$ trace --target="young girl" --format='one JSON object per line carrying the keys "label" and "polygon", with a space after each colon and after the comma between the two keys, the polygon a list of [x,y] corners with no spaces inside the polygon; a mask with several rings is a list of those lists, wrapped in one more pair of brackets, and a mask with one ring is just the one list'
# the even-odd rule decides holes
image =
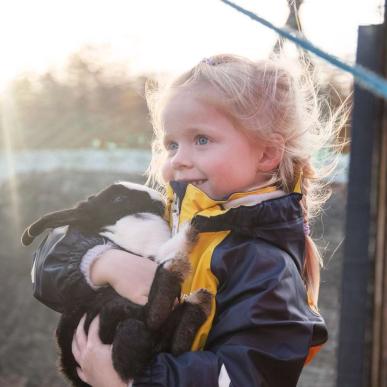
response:
{"label": "young girl", "polygon": [[[166,186],[168,216],[174,233],[184,221],[192,221],[200,231],[199,239],[190,256],[193,271],[183,286],[183,294],[205,287],[215,295],[210,316],[196,336],[191,352],[176,357],[164,352],[157,356],[142,377],[132,382],[134,386],[239,386],[295,387],[304,366],[327,340],[326,326],[317,309],[320,260],[317,250],[309,234],[309,220],[322,203],[319,179],[312,164],[311,155],[325,143],[332,131],[332,124],[322,122],[315,95],[305,80],[293,77],[288,70],[269,60],[255,62],[233,55],[219,55],[204,60],[162,89],[147,89],[147,97],[156,136],[150,170],[150,179]],[[75,231],[66,234],[56,231],[56,237],[52,233],[36,254],[35,292],[37,297],[48,305],[58,310],[64,301],[93,287],[109,284],[128,299],[145,304],[155,271],[155,264],[104,244],[90,249],[83,237]],[[110,347],[102,344],[98,337],[98,319],[94,319],[87,337],[81,321],[73,340],[73,353],[80,366],[78,373],[82,380],[94,386],[125,386],[112,367]],[[69,277],[78,285],[69,287],[67,283]]]}

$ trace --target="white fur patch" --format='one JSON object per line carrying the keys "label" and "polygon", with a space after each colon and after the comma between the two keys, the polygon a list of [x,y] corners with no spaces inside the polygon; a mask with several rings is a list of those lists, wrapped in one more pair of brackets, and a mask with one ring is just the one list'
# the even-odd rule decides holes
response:
{"label": "white fur patch", "polygon": [[231,380],[226,369],[224,364],[223,364],[220,371],[218,381],[218,386],[221,387],[229,387],[231,383]]}
{"label": "white fur patch", "polygon": [[159,216],[149,213],[139,213],[140,216],[130,215],[124,217],[120,219],[113,225],[105,227],[103,232],[98,233],[107,238],[116,244],[129,251],[146,257],[149,256],[156,256],[161,245],[169,239],[171,234],[167,222]]}
{"label": "white fur patch", "polygon": [[115,184],[119,184],[122,185],[131,190],[143,191],[148,193],[151,198],[157,201],[163,202],[162,195],[157,191],[149,187],[140,184],[129,182],[124,181],[120,181]]}
{"label": "white fur patch", "polygon": [[201,290],[198,290],[193,292],[188,295],[187,294],[184,298],[185,301],[194,304],[199,304],[201,302],[200,291]]}
{"label": "white fur patch", "polygon": [[161,246],[157,254],[156,258],[156,262],[163,263],[175,257],[177,252],[185,253],[189,250],[191,246],[191,242],[187,239],[187,231],[190,226],[189,223],[184,223],[180,228],[177,234],[176,234],[170,239]]}

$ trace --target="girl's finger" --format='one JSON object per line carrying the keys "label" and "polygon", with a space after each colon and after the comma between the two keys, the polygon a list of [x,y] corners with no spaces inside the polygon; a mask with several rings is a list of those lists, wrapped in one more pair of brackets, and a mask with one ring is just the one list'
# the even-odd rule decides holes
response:
{"label": "girl's finger", "polygon": [[88,335],[88,339],[92,341],[93,342],[100,342],[99,333],[99,329],[100,319],[98,314],[92,321],[90,325]]}
{"label": "girl's finger", "polygon": [[86,315],[84,315],[81,319],[77,327],[75,335],[79,346],[81,346],[87,342],[87,336],[85,332],[84,326],[85,318],[86,320]]}
{"label": "girl's finger", "polygon": [[76,362],[79,364],[80,364],[81,359],[81,355],[79,347],[76,340],[75,335],[74,336],[72,342],[72,353]]}
{"label": "girl's finger", "polygon": [[81,368],[77,367],[77,369],[76,370],[79,377],[84,383],[87,383],[87,379]]}
{"label": "girl's finger", "polygon": [[80,321],[74,334],[72,344],[72,352],[78,363],[81,357],[82,350],[84,349],[87,343],[87,337],[84,331],[84,326],[85,316],[83,316]]}

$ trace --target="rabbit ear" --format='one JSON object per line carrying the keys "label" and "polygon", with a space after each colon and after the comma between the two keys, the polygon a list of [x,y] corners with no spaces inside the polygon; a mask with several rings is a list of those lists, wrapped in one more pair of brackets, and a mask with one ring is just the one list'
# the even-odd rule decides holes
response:
{"label": "rabbit ear", "polygon": [[70,225],[80,221],[83,217],[83,211],[80,209],[68,209],[66,210],[53,212],[45,215],[26,228],[22,236],[21,241],[24,246],[30,245],[36,236],[40,235],[45,229],[50,228],[54,228],[66,225]]}

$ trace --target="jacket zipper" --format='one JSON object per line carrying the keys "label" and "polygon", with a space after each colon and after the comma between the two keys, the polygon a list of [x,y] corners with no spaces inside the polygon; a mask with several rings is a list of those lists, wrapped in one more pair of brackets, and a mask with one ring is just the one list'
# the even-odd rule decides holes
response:
{"label": "jacket zipper", "polygon": [[178,232],[179,226],[179,200],[176,194],[175,193],[173,197],[172,208],[172,236],[176,234]]}

